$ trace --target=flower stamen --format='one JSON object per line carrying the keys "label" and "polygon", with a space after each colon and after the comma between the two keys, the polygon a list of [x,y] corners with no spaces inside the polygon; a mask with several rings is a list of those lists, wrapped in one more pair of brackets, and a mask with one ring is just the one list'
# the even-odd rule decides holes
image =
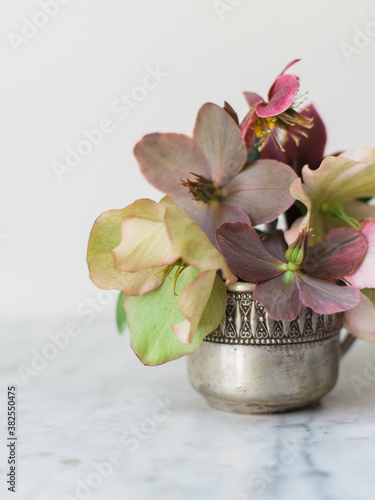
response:
{"label": "flower stamen", "polygon": [[173,291],[176,296],[176,291],[175,291],[178,279],[183,271],[188,267],[190,266],[181,259],[178,259],[173,263],[167,266],[161,271],[159,272],[163,274],[163,280],[165,280],[170,275],[173,270],[177,267],[177,269],[174,276],[173,283]]}
{"label": "flower stamen", "polygon": [[213,200],[219,199],[220,195],[220,190],[214,185],[213,181],[207,179],[201,175],[190,172],[190,174],[196,178],[193,180],[188,178],[185,180],[181,180],[181,185],[187,187],[192,196],[195,201],[200,201],[206,204]]}

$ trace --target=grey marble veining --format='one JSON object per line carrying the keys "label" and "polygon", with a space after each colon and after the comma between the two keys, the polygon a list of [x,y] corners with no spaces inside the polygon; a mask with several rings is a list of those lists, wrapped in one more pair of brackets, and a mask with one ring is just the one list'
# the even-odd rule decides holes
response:
{"label": "grey marble veining", "polygon": [[[343,360],[338,384],[317,408],[280,415],[236,415],[212,409],[188,384],[184,359],[156,368],[144,367],[130,349],[128,334],[118,336],[112,323],[99,322],[86,327],[38,371],[22,379],[19,371],[31,366],[32,358],[50,342],[49,333],[59,331],[54,324],[2,326],[0,341],[3,362],[1,368],[1,403],[0,497],[24,500],[67,500],[89,498],[101,500],[191,500],[266,500],[270,499],[365,500],[374,498],[375,474],[375,346],[358,342]],[[16,496],[6,491],[5,408],[6,386],[18,384],[18,492]]]}

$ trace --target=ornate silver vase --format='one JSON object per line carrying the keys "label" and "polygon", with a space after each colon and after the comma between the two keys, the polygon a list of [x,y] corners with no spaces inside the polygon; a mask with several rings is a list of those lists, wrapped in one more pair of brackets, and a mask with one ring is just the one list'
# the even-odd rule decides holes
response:
{"label": "ornate silver vase", "polygon": [[239,413],[269,413],[293,410],[317,403],[320,399],[334,387],[338,374],[339,358],[351,344],[353,338],[348,336],[340,347],[339,333],[342,327],[342,314],[320,315],[304,307],[294,321],[275,321],[270,318],[262,305],[252,299],[254,285],[249,283],[237,283],[228,288],[228,304],[225,318],[219,327],[205,338],[201,347],[188,357],[188,371],[190,380],[194,388],[203,395],[211,406],[224,410]]}

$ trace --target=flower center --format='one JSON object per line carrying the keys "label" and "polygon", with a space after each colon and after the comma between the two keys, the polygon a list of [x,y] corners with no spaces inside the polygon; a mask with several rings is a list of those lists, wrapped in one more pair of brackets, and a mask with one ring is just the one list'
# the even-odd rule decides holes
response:
{"label": "flower center", "polygon": [[195,201],[200,201],[206,204],[213,200],[215,200],[219,198],[221,194],[219,189],[215,186],[213,182],[198,174],[191,172],[189,173],[196,179],[191,179],[181,180],[181,184],[186,187],[192,196]]}
{"label": "flower center", "polygon": [[173,283],[173,290],[176,295],[175,289],[177,284],[177,281],[182,272],[186,269],[186,268],[190,266],[181,259],[178,259],[173,263],[165,267],[161,272],[163,275],[163,280],[165,280],[171,273],[175,268],[177,268],[174,276]]}
{"label": "flower center", "polygon": [[305,96],[298,96],[297,92],[296,98],[290,107],[280,114],[270,117],[265,118],[257,117],[255,125],[255,132],[258,139],[258,148],[260,152],[271,138],[276,148],[282,151],[285,151],[283,146],[288,136],[298,145],[302,136],[305,138],[309,136],[304,129],[312,129],[314,118],[303,115],[296,110],[302,103],[305,99]]}

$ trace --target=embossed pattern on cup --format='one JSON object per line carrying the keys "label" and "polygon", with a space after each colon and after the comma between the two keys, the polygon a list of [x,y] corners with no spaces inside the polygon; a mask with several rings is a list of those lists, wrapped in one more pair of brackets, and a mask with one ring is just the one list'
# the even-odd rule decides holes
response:
{"label": "embossed pattern on cup", "polygon": [[189,377],[193,385],[207,400],[213,406],[225,410],[242,413],[265,413],[291,410],[315,403],[335,385],[338,373],[339,351],[339,333],[342,326],[342,314],[320,315],[307,308],[303,307],[298,317],[292,321],[275,321],[270,318],[262,305],[251,298],[254,285],[247,283],[238,283],[228,288],[228,304],[225,318],[219,327],[206,337],[201,347],[188,357],[188,365]]}

